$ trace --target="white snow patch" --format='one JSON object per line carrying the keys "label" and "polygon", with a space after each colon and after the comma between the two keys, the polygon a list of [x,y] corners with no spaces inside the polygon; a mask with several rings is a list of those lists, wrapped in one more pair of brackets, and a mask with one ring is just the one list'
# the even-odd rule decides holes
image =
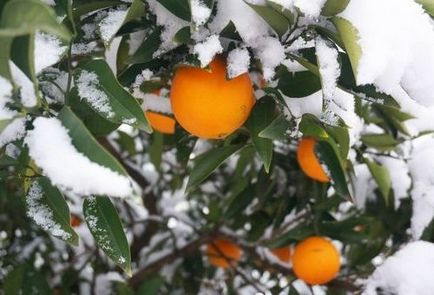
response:
{"label": "white snow patch", "polygon": [[66,240],[70,238],[71,234],[63,230],[59,224],[53,219],[53,213],[51,208],[40,202],[43,198],[43,192],[41,187],[37,181],[34,181],[31,186],[26,197],[27,213],[28,216],[33,219],[36,224],[40,226],[45,230],[49,232],[54,236]]}
{"label": "white snow patch", "polygon": [[0,148],[9,143],[20,139],[25,135],[25,118],[17,118],[8,124],[4,130],[0,132]]}
{"label": "white snow patch", "polygon": [[33,123],[35,129],[28,131],[25,141],[29,148],[29,153],[31,157],[35,162],[43,171],[45,175],[49,177],[53,184],[65,190],[81,195],[103,195],[123,197],[130,195],[132,191],[130,182],[127,177],[123,176],[116,172],[92,162],[84,155],[76,150],[68,134],[68,131],[57,118],[45,118],[39,117]]}
{"label": "white snow patch", "polygon": [[275,72],[275,68],[281,64],[286,58],[286,57],[283,45],[281,44],[279,40],[273,37],[265,37],[257,40],[259,41],[255,44],[257,45],[252,45],[253,49],[260,60],[262,64],[263,68],[263,75],[265,80],[270,81],[274,76]]}
{"label": "white snow patch", "polygon": [[409,94],[412,98],[425,105],[434,105],[434,93],[432,89],[432,78],[434,72],[434,29],[430,18],[424,11],[421,6],[412,0],[352,0],[344,12],[339,15],[348,20],[357,28],[360,38],[358,42],[362,49],[362,53],[357,71],[357,84],[364,84],[374,83],[380,90],[390,94],[401,85]]}
{"label": "white snow patch", "polygon": [[206,22],[209,18],[211,14],[211,9],[207,6],[203,2],[202,0],[191,0],[190,4],[191,6],[191,10],[192,20],[197,26],[202,25],[206,23]]}
{"label": "white snow patch", "polygon": [[37,74],[46,68],[57,63],[66,51],[68,47],[61,43],[60,39],[55,36],[41,32],[37,32],[35,36],[34,60],[35,62],[35,70]]}
{"label": "white snow patch", "polygon": [[244,73],[247,73],[249,69],[250,61],[250,55],[247,49],[243,48],[237,48],[235,49],[230,51],[228,55],[227,62],[227,67],[228,77],[232,79]]}
{"label": "white snow patch", "polygon": [[199,43],[194,46],[193,53],[197,55],[202,67],[205,67],[211,62],[215,55],[223,52],[223,48],[220,42],[218,35],[210,35],[204,42],[200,43]]}
{"label": "white snow patch", "polygon": [[319,71],[321,76],[322,86],[322,90],[324,95],[324,99],[329,102],[333,99],[335,92],[337,84],[337,80],[340,75],[340,66],[338,60],[338,53],[337,49],[328,44],[325,40],[321,38],[316,38],[316,54],[318,59],[319,67]]}
{"label": "white snow patch", "polygon": [[97,74],[93,72],[82,70],[76,82],[77,87],[79,96],[84,99],[95,109],[99,112],[104,113],[107,117],[111,118],[115,115],[111,107],[109,98],[103,91],[99,89],[100,83]]}
{"label": "white snow patch", "polygon": [[376,269],[367,282],[366,289],[363,294],[368,295],[373,295],[378,294],[377,288],[381,288],[384,294],[411,295],[430,295],[434,289],[434,281],[431,276],[434,272],[434,244],[422,241],[416,241],[408,244],[392,256],[386,259],[384,263]]}
{"label": "white snow patch", "polygon": [[127,13],[127,10],[110,10],[107,15],[99,24],[99,29],[101,37],[105,43],[109,43],[111,40],[116,34],[122,25],[124,21],[125,17]]}
{"label": "white snow patch", "polygon": [[151,111],[160,112],[158,113],[173,114],[171,106],[170,99],[157,95],[150,93],[149,94],[135,95],[136,97],[143,98],[143,109]]}

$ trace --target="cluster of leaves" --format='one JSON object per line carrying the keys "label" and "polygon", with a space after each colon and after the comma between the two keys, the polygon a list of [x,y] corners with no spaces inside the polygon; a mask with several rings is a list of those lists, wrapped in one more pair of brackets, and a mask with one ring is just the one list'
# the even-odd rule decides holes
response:
{"label": "cluster of leaves", "polygon": [[[187,191],[187,199],[190,204],[187,216],[193,232],[187,240],[202,239],[202,243],[221,234],[221,228],[240,234],[227,237],[244,246],[246,254],[252,245],[269,249],[286,246],[312,235],[323,235],[342,242],[346,262],[339,279],[347,281],[368,275],[373,271],[372,258],[382,253],[389,253],[409,239],[407,232],[411,215],[411,202],[408,197],[395,206],[389,171],[369,155],[397,156],[395,148],[409,137],[404,122],[411,117],[400,110],[393,98],[377,91],[373,85],[358,86],[354,80],[361,51],[356,42],[357,32],[348,21],[335,16],[345,8],[349,0],[327,0],[322,12],[326,23],[305,26],[299,24],[300,12],[287,10],[268,0],[266,5],[248,5],[268,23],[281,43],[288,46],[297,38],[308,40],[321,38],[334,48],[340,48],[339,59],[341,74],[337,82],[339,88],[354,95],[357,113],[366,124],[376,124],[383,132],[362,135],[360,143],[351,148],[348,128],[341,119],[335,126],[306,114],[301,118],[288,117],[289,108],[283,97],[302,98],[320,90],[323,84],[314,47],[288,53],[288,57],[305,66],[308,71],[293,73],[281,66],[276,69],[276,86],[265,88],[245,126],[224,140],[208,142],[206,151],[198,155],[192,153],[201,143],[178,126],[175,134],[170,136],[152,132],[138,100],[127,90],[143,70],[148,69],[155,73],[155,79],[142,83],[141,90],[146,93],[168,85],[174,68],[181,63],[198,64],[197,57],[191,54],[193,24],[182,28],[175,36],[173,49],[154,55],[160,47],[163,28],[159,26],[146,1],[135,0],[130,3],[115,0],[109,1],[58,0],[52,8],[37,0],[7,0],[0,3],[0,75],[14,83],[10,70],[10,60],[33,82],[38,104],[31,108],[23,106],[16,86],[9,107],[17,111],[17,117],[27,117],[27,129],[32,130],[32,121],[38,117],[57,117],[68,131],[75,148],[94,162],[133,179],[140,186],[139,205],[102,196],[86,196],[82,209],[75,213],[86,221],[97,246],[113,261],[107,261],[91,248],[85,249],[96,274],[116,269],[113,263],[128,273],[137,272],[130,284],[149,294],[178,289],[194,294],[207,285],[218,290],[236,292],[235,280],[240,271],[231,272],[222,285],[213,280],[215,271],[202,260],[199,247],[183,252],[176,248],[176,237],[169,225],[172,216],[166,215],[160,202],[162,194]],[[38,294],[50,293],[47,277],[53,277],[57,271],[50,261],[62,264],[61,283],[49,281],[51,285],[65,293],[78,291],[80,282],[84,280],[74,263],[79,238],[70,224],[70,208],[77,205],[76,199],[51,184],[31,159],[24,141],[20,139],[13,143],[15,157],[4,148],[0,149],[0,226],[2,234],[0,238],[2,260],[0,276],[8,274],[1,286],[11,295],[20,288],[24,294],[30,294],[30,287],[38,289]],[[54,254],[62,247],[26,218],[26,196],[30,187],[36,184],[42,188],[44,196],[37,201],[52,212],[54,221],[69,235],[56,236],[72,245],[64,249],[69,255]],[[295,157],[299,133],[315,138],[318,142],[316,151],[330,173],[331,184],[322,184],[309,179],[300,170]],[[35,73],[34,40],[38,30],[55,35],[68,49],[56,65],[40,73]],[[96,73],[102,90],[109,99],[114,115],[110,116],[80,99],[75,82],[84,70]],[[151,273],[141,277],[141,250],[151,246],[147,255],[169,248],[179,259],[171,281]],[[378,188],[363,210],[347,204],[354,201],[354,166],[358,163],[366,163]],[[290,283],[295,279],[291,272],[265,267],[251,251],[240,265],[242,271],[258,270],[260,274],[270,271],[274,280],[284,277],[288,283],[271,291],[286,289],[296,294]],[[103,40],[98,31],[98,24],[106,13],[116,9],[127,10],[123,21],[113,36]],[[171,13],[183,20],[191,22],[190,2],[186,0],[156,0]],[[117,57],[117,73],[113,73],[104,57],[113,39],[119,37],[120,41]],[[243,41],[231,21],[220,34],[234,49]],[[160,176],[153,184],[137,170],[150,161]],[[145,30],[145,37],[136,52],[129,54],[128,42],[135,32]],[[45,246],[23,258],[18,253],[34,240],[41,238]],[[145,206],[148,213],[161,219],[139,220],[133,206]],[[91,52],[74,52],[74,45],[95,43]],[[61,98],[53,100],[47,90],[50,84],[59,88]],[[126,122],[124,118],[133,119],[129,121],[134,131],[128,134],[117,129]],[[55,84],[61,72],[66,74],[66,88]],[[136,223],[145,223],[145,230],[138,235],[132,231]],[[35,272],[35,262],[41,254],[46,263]],[[90,38],[82,28],[92,24],[96,30]],[[330,286],[330,292],[341,292],[347,285]],[[133,292],[124,284],[118,283],[118,292]],[[214,0],[203,1],[216,14]],[[262,71],[257,59],[252,64],[252,71]],[[12,121],[0,121],[0,133]],[[356,155],[355,163],[348,160],[351,149]],[[164,237],[157,243],[151,243],[152,237]],[[167,259],[165,263],[174,264],[175,259]],[[128,244],[125,231],[132,237]],[[29,287],[28,281],[38,282]]]}

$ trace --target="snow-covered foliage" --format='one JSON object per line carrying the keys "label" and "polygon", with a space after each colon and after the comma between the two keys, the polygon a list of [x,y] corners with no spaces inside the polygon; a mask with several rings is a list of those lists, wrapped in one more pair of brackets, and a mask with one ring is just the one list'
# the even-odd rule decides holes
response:
{"label": "snow-covered foliage", "polygon": [[[430,276],[434,271],[434,122],[434,8],[431,0],[208,0],[36,1],[7,1],[0,6],[0,288],[24,294],[44,294],[51,288],[57,293],[106,294],[155,291],[164,294],[326,294],[333,291],[348,294],[431,294],[434,287]],[[174,134],[150,133],[155,121],[174,123],[177,115],[170,98],[173,74],[181,67],[196,67],[209,72],[216,57],[226,60],[226,82],[235,84],[250,77],[255,104],[244,126],[220,141],[196,138],[176,123]],[[293,249],[294,244],[314,234],[328,237],[340,252],[342,270],[331,283],[310,287],[294,274],[292,262],[282,262],[272,253],[275,248]],[[216,238],[231,241],[242,250],[241,260],[226,270],[214,268],[205,257],[206,245]],[[304,136],[317,140],[313,152],[320,164],[331,182],[322,183],[308,177],[300,162],[297,143]],[[185,97],[196,91],[204,102],[193,106],[197,112],[212,112],[226,106],[217,100],[205,103],[210,90],[206,86],[185,90]],[[23,284],[11,290],[17,278],[23,278]],[[52,190],[44,191],[43,179]],[[249,112],[244,107],[230,112]],[[25,8],[17,12],[17,2]],[[39,282],[27,287],[26,281]]]}

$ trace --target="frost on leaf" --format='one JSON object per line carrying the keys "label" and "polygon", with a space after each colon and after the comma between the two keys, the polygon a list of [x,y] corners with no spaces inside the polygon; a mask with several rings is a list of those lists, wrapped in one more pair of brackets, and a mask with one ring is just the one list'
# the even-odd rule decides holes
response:
{"label": "frost on leaf", "polygon": [[26,197],[27,213],[28,216],[33,219],[34,222],[52,235],[59,238],[63,240],[68,240],[73,236],[67,232],[62,229],[61,225],[54,220],[54,215],[52,209],[43,202],[44,194],[43,190],[39,183],[36,181],[31,185]]}
{"label": "frost on leaf", "polygon": [[99,112],[105,114],[109,118],[114,117],[114,113],[110,104],[109,98],[103,91],[99,89],[100,83],[97,74],[93,72],[82,70],[76,82],[79,96],[83,99],[87,101],[91,106]]}

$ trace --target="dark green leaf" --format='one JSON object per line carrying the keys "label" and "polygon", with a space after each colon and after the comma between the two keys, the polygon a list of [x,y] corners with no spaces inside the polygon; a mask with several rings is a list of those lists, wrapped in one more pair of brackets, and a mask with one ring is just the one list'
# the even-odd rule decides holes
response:
{"label": "dark green leaf", "polygon": [[271,7],[267,6],[251,4],[245,1],[246,4],[248,5],[269,24],[272,29],[281,37],[288,31],[292,24],[290,22],[286,17]]}
{"label": "dark green leaf", "polygon": [[161,39],[160,40],[161,30],[157,28],[153,30],[153,31],[145,40],[136,51],[130,58],[127,62],[133,64],[141,63],[145,63],[150,61],[153,59],[153,55],[157,50],[160,47]]}
{"label": "dark green leaf", "polygon": [[190,21],[191,19],[191,14],[189,2],[188,0],[156,0],[162,5],[173,14],[178,17],[186,21]]}
{"label": "dark green leaf", "polygon": [[[143,110],[137,100],[127,91],[119,83],[113,74],[108,64],[103,60],[93,60],[85,64],[75,71],[74,78],[79,96],[89,104],[89,106],[106,119],[116,124],[126,123],[150,133],[152,130]],[[95,96],[105,95],[106,102],[102,103],[108,107],[110,111],[105,110],[100,107],[101,103],[94,103]],[[80,77],[85,77],[90,73],[94,73],[97,77],[96,81],[81,81]],[[81,94],[80,87],[86,89],[90,88],[102,93]],[[87,83],[82,85],[82,83]]]}
{"label": "dark green leaf", "polygon": [[123,269],[127,274],[131,275],[131,261],[129,245],[116,209],[108,197],[90,197],[85,199],[83,206],[83,211],[85,219],[89,229],[93,236],[97,244],[112,261]]}
{"label": "dark green leaf", "polygon": [[64,198],[58,189],[51,185],[50,181],[45,177],[41,177],[33,182],[26,198],[27,210],[28,214],[34,221],[37,224],[53,236],[74,245],[78,245],[78,235],[75,233],[70,224],[70,214],[68,206]]}
{"label": "dark green leaf", "polygon": [[294,72],[288,72],[282,76],[279,80],[278,84],[278,88],[287,96],[295,98],[299,98],[308,96],[320,90],[321,88],[321,83],[320,79],[316,75],[309,71],[292,73]]}
{"label": "dark green leaf", "polygon": [[222,37],[234,40],[241,41],[242,39],[239,34],[235,25],[232,21],[229,21],[229,23],[223,29],[220,33],[220,37]]}
{"label": "dark green leaf", "polygon": [[353,200],[347,184],[346,175],[341,158],[340,154],[336,146],[329,140],[327,141],[319,141],[316,149],[322,162],[326,165],[330,174],[332,180],[332,184],[338,194],[340,194],[344,199]]}
{"label": "dark green leaf", "polygon": [[265,170],[268,174],[270,168],[273,152],[273,143],[271,139],[260,137],[259,134],[262,131],[272,122],[275,117],[275,104],[274,100],[270,97],[265,97],[258,101],[255,106],[248,120],[246,125],[250,132],[253,143],[264,165]]}
{"label": "dark green leaf", "polygon": [[209,150],[203,154],[199,155],[194,161],[194,165],[192,170],[190,174],[187,186],[187,192],[193,189],[203,181],[229,157],[236,152],[243,146],[239,145],[229,145]]}
{"label": "dark green leaf", "polygon": [[264,138],[266,138],[272,140],[283,140],[288,139],[288,131],[292,126],[292,124],[286,119],[284,115],[280,115],[272,121],[268,126],[259,133],[259,137]]}
{"label": "dark green leaf", "polygon": [[164,279],[157,275],[155,275],[144,280],[143,282],[136,293],[136,295],[155,295],[160,294],[159,291],[164,282]]}
{"label": "dark green leaf", "polygon": [[187,26],[178,31],[175,35],[174,38],[174,42],[178,43],[179,44],[189,44],[191,41],[191,35],[190,28],[191,27]]}
{"label": "dark green leaf", "polygon": [[310,236],[315,234],[314,229],[311,227],[304,224],[302,224],[298,226],[289,230],[267,243],[267,246],[272,249],[277,248],[283,247],[295,242],[302,240]]}

